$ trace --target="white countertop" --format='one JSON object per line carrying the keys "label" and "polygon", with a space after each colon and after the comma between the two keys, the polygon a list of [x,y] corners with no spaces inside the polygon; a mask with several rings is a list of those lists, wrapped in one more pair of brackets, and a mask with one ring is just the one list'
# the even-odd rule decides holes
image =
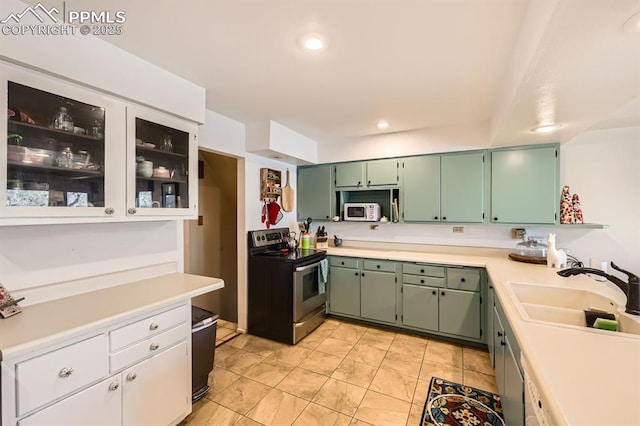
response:
{"label": "white countertop", "polygon": [[341,247],[330,247],[327,251],[329,255],[333,255],[479,267],[485,267],[514,332],[523,353],[532,367],[534,377],[545,400],[549,401],[557,417],[565,420],[568,425],[619,426],[640,425],[640,338],[630,338],[621,333],[598,332],[526,321],[519,314],[508,283],[513,282],[553,286],[586,290],[603,295],[615,301],[622,312],[627,299],[616,286],[608,282],[598,282],[583,275],[566,278],[558,276],[555,269],[537,265],[514,262],[489,250],[485,256],[480,249],[474,254],[437,253]]}
{"label": "white countertop", "polygon": [[72,338],[93,329],[115,323],[124,317],[166,306],[224,287],[224,281],[220,279],[180,273],[174,273],[130,283],[25,307],[22,313],[0,321],[0,361],[2,357],[17,356],[27,345],[30,351],[47,346],[50,342],[63,338]]}

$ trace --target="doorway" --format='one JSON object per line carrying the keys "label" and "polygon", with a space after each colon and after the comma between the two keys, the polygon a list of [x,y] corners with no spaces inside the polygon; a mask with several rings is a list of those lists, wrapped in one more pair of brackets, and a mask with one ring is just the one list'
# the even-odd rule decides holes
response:
{"label": "doorway", "polygon": [[198,210],[198,220],[184,220],[184,271],[188,273],[224,279],[225,285],[223,289],[199,296],[193,299],[193,304],[220,315],[218,334],[218,340],[232,337],[231,332],[237,328],[238,314],[237,210],[238,200],[238,159],[199,149]]}

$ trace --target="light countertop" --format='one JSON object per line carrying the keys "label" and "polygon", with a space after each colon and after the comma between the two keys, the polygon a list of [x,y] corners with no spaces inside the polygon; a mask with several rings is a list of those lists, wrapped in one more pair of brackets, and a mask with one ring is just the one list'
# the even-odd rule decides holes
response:
{"label": "light countertop", "polygon": [[222,279],[179,273],[174,273],[143,280],[24,307],[22,313],[0,321],[0,353],[2,357],[17,356],[27,347],[31,351],[44,347],[61,338],[72,338],[83,334],[90,330],[110,325],[130,316],[171,305],[214,290],[225,287]]}
{"label": "light countertop", "polygon": [[523,353],[532,369],[542,397],[550,404],[555,416],[569,425],[613,425],[617,426],[640,425],[640,337],[602,331],[593,332],[586,329],[559,326],[524,320],[519,313],[508,283],[513,282],[587,290],[607,297],[619,305],[619,311],[623,313],[626,297],[613,283],[596,281],[583,275],[566,278],[558,276],[555,269],[542,265],[519,263],[507,259],[505,253],[498,253],[494,250],[473,249],[472,251],[461,249],[459,255],[449,250],[445,253],[432,253],[425,251],[386,250],[382,248],[370,249],[355,247],[330,247],[327,251],[329,255],[383,259],[476,267],[485,267],[514,332]]}

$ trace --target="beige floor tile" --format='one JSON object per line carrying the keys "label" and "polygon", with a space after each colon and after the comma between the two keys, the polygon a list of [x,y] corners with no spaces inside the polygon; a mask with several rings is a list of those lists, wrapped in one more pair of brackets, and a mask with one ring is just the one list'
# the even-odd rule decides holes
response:
{"label": "beige floor tile", "polygon": [[424,405],[413,404],[411,407],[406,425],[407,426],[418,426],[422,425],[422,413]]}
{"label": "beige floor tile", "polygon": [[298,365],[298,367],[328,376],[330,376],[342,361],[343,358],[322,352],[314,351]]}
{"label": "beige floor tile", "polygon": [[314,334],[316,332],[332,332],[342,324],[341,322],[334,320],[330,319],[326,319],[323,323],[314,330]]}
{"label": "beige floor tile", "polygon": [[220,367],[215,367],[209,375],[208,384],[211,388],[210,393],[206,396],[211,399],[216,394],[221,392],[228,386],[240,378],[241,376],[230,371],[224,369]]}
{"label": "beige floor tile", "polygon": [[239,379],[227,387],[225,391],[215,396],[213,400],[223,406],[238,413],[245,415],[260,401],[269,393],[272,388],[262,384],[243,377]]}
{"label": "beige floor tile", "polygon": [[394,370],[399,372],[402,374],[416,378],[419,376],[422,362],[411,356],[389,351],[386,355],[380,366],[382,368]]}
{"label": "beige floor tile", "polygon": [[234,353],[238,351],[238,348],[232,346],[228,344],[227,344],[217,347],[216,346],[215,355],[214,353],[215,363],[222,362],[225,358]]}
{"label": "beige floor tile", "polygon": [[447,380],[459,383],[462,383],[462,369],[455,367],[438,363],[429,362],[425,360],[422,364],[420,372],[420,379],[427,380],[431,380],[432,377],[438,377]]}
{"label": "beige floor tile", "polygon": [[229,321],[227,321],[222,319],[218,319],[217,323],[217,327],[219,328],[224,327],[229,324]]}
{"label": "beige floor tile", "polygon": [[369,390],[366,394],[361,403],[354,416],[356,418],[375,425],[386,426],[386,425],[393,426],[402,425],[406,424],[409,413],[411,407],[410,403],[385,395]]}
{"label": "beige floor tile", "polygon": [[287,346],[285,344],[263,338],[259,337],[253,337],[242,349],[249,352],[259,355],[263,357],[268,357],[272,355],[276,350],[281,349]]}
{"label": "beige floor tile", "polygon": [[494,393],[498,393],[497,385],[495,379],[494,375],[488,375],[468,370],[463,371],[463,384],[469,386]]}
{"label": "beige floor tile", "polygon": [[410,338],[406,335],[398,334],[390,346],[389,351],[395,352],[411,356],[421,360],[424,356],[425,350],[427,346],[427,341],[418,340]]}
{"label": "beige floor tile", "polygon": [[359,362],[347,359],[345,358],[331,376],[332,378],[366,388],[370,385],[376,373],[377,368],[373,366]]}
{"label": "beige floor tile", "polygon": [[322,342],[315,350],[334,355],[341,357],[344,357],[350,352],[354,345],[354,343],[344,340],[329,337]]}
{"label": "beige floor tile", "polygon": [[366,327],[353,324],[343,323],[335,329],[331,335],[331,337],[342,340],[351,341],[349,342],[356,343],[364,335],[367,330]]}
{"label": "beige floor tile", "polygon": [[342,413],[349,416],[353,416],[361,402],[366,392],[366,389],[330,378],[311,401],[325,407]]}
{"label": "beige floor tile", "polygon": [[276,388],[289,393],[293,395],[307,400],[311,400],[325,383],[328,379],[327,376],[299,368],[296,368],[276,386]]}
{"label": "beige floor tile", "polygon": [[239,414],[214,402],[204,399],[203,398],[204,404],[199,409],[192,412],[185,420],[185,424],[189,426],[205,426],[232,425],[243,417]]}
{"label": "beige floor tile", "polygon": [[365,333],[358,342],[360,344],[380,349],[385,351],[389,349],[389,347],[395,338],[396,333],[381,330],[370,328]]}
{"label": "beige floor tile", "polygon": [[494,375],[494,370],[491,364],[490,356],[488,351],[482,349],[463,347],[463,369],[470,370],[489,375]]}
{"label": "beige floor tile", "polygon": [[295,422],[293,426],[348,426],[351,420],[350,417],[327,408],[310,402]]}
{"label": "beige floor tile", "polygon": [[244,374],[244,376],[251,379],[272,387],[276,386],[277,384],[289,374],[294,367],[288,364],[286,364],[273,360],[265,359],[256,365],[255,365]]}
{"label": "beige floor tile", "polygon": [[351,421],[350,426],[375,426],[371,424],[355,418],[354,417]]}
{"label": "beige floor tile", "polygon": [[312,353],[312,349],[305,348],[298,345],[294,346],[288,346],[275,350],[271,356],[268,359],[274,360],[295,366],[296,366],[305,358]]}
{"label": "beige floor tile", "polygon": [[312,349],[316,349],[323,341],[329,337],[332,331],[315,331],[301,340],[297,345],[305,348]]}
{"label": "beige floor tile", "polygon": [[[430,384],[430,380],[419,379],[417,384],[413,398],[413,405],[419,405],[423,406],[426,401]],[[456,382],[459,383],[461,382]]]}
{"label": "beige floor tile", "polygon": [[272,389],[248,414],[247,416],[265,425],[291,425],[309,403],[307,401],[276,389]]}
{"label": "beige floor tile", "polygon": [[351,351],[346,358],[356,361],[371,365],[375,367],[379,367],[383,360],[387,352],[384,350],[375,347],[367,346],[366,344],[358,343],[354,347]]}
{"label": "beige floor tile", "polygon": [[237,323],[235,322],[228,322],[222,327],[227,328],[236,331],[237,329]]}
{"label": "beige floor tile", "polygon": [[440,363],[460,368],[462,368],[462,348],[459,346],[442,342],[430,341],[427,346],[423,360],[434,363]]}
{"label": "beige floor tile", "polygon": [[248,417],[242,417],[241,419],[234,424],[234,426],[264,426],[260,423],[259,423]]}
{"label": "beige floor tile", "polygon": [[242,350],[238,350],[221,361],[218,365],[220,367],[240,375],[243,375],[255,365],[265,359],[258,355]]}
{"label": "beige floor tile", "polygon": [[221,328],[217,330],[216,335],[216,340],[222,340],[226,337],[232,334],[235,334],[235,331],[227,328]]}
{"label": "beige floor tile", "polygon": [[416,377],[406,376],[394,370],[389,370],[381,367],[377,372],[369,387],[370,390],[405,401],[411,402],[413,399],[418,379]]}
{"label": "beige floor tile", "polygon": [[243,349],[246,345],[254,339],[256,338],[256,337],[249,334],[242,334],[227,342],[228,345],[239,349]]}

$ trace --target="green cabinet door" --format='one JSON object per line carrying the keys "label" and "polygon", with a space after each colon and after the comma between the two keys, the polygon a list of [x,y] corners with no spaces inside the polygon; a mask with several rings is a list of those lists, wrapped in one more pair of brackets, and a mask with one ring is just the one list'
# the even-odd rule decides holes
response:
{"label": "green cabinet door", "polygon": [[404,284],[402,294],[403,307],[402,318],[403,325],[429,330],[438,331],[438,289],[430,287]]}
{"label": "green cabinet door", "polygon": [[353,162],[351,163],[343,163],[335,164],[335,187],[339,188],[344,187],[350,187],[354,188],[363,187],[365,184],[365,162]]}
{"label": "green cabinet door", "polygon": [[360,297],[361,293],[360,288],[360,271],[356,269],[352,269],[336,267],[331,267],[330,270],[328,286],[329,306],[329,311],[332,313],[344,314],[354,316],[360,316],[360,306],[361,302]]}
{"label": "green cabinet door", "polygon": [[396,300],[395,277],[394,273],[368,271],[363,271],[361,278],[361,316],[368,319],[390,323],[395,323],[396,319]]}
{"label": "green cabinet door", "polygon": [[441,332],[477,339],[480,339],[481,321],[480,293],[456,290],[444,289],[439,289],[439,328]]}
{"label": "green cabinet door", "polygon": [[504,329],[502,326],[501,321],[496,308],[494,307],[492,311],[493,315],[493,335],[495,374],[496,382],[500,395],[504,395],[505,372],[504,368],[505,360],[505,349],[506,343],[504,333]]}
{"label": "green cabinet door", "polygon": [[403,205],[403,219],[405,222],[418,221],[440,221],[440,156],[434,155],[425,156],[411,157],[402,160],[403,166],[403,192],[401,197]]}
{"label": "green cabinet door", "polygon": [[510,342],[509,337],[505,335],[504,358],[504,394],[501,399],[502,403],[505,423],[507,425],[524,425],[524,406],[523,402],[524,388],[524,380],[517,363]]}
{"label": "green cabinet door", "polygon": [[398,159],[383,159],[381,160],[376,160],[368,161],[366,165],[367,179],[366,186],[372,186],[397,185],[399,180],[398,177]]}
{"label": "green cabinet door", "polygon": [[558,169],[557,146],[547,147],[531,147],[493,151],[491,155],[491,221],[495,223],[510,223],[555,224],[559,203]]}
{"label": "green cabinet door", "polygon": [[309,217],[315,220],[327,220],[331,218],[331,165],[317,166],[298,168],[297,173],[297,211],[298,219],[305,219]]}
{"label": "green cabinet door", "polygon": [[484,221],[484,198],[485,154],[481,152],[441,155],[441,221],[456,222],[481,223]]}

